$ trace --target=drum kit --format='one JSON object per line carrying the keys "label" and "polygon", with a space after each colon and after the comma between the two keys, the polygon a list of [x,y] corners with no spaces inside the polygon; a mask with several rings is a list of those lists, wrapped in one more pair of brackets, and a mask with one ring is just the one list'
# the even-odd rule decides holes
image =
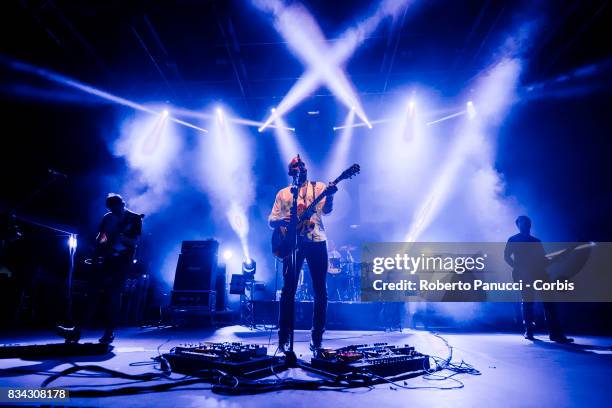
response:
{"label": "drum kit", "polygon": [[[328,253],[328,274],[327,278],[328,298],[331,301],[359,301],[360,287],[360,271],[359,264],[354,261],[353,252],[358,248],[350,245],[343,245],[337,250],[333,247]],[[313,301],[313,296],[312,281],[307,263],[305,262],[302,268],[295,297],[299,301]]]}

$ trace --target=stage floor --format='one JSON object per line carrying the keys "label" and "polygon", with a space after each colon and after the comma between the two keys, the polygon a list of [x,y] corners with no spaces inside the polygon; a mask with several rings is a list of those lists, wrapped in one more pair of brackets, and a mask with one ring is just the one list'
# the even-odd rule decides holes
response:
{"label": "stage floor", "polygon": [[[155,407],[304,407],[359,407],[376,405],[380,407],[428,407],[451,406],[455,408],[480,406],[535,407],[604,406],[612,400],[610,381],[612,377],[612,337],[576,337],[576,345],[559,345],[549,342],[546,336],[537,336],[542,340],[534,342],[527,341],[518,334],[470,334],[440,333],[454,348],[453,361],[464,360],[482,372],[481,376],[461,375],[454,377],[464,382],[465,388],[445,391],[431,389],[405,390],[385,385],[342,392],[320,391],[285,391],[245,396],[224,396],[214,394],[203,384],[163,393],[99,398],[71,399],[69,406]],[[249,330],[238,325],[215,330],[207,329],[123,329],[118,332],[113,355],[95,358],[75,358],[52,361],[27,361],[15,359],[0,360],[1,385],[5,387],[38,387],[47,376],[39,374],[17,374],[6,371],[7,368],[55,372],[70,367],[71,361],[81,365],[89,363],[131,373],[154,371],[152,366],[130,366],[131,363],[146,361],[157,355],[158,346],[162,352],[183,342],[214,341],[235,341],[264,344],[271,342],[269,350],[273,353],[276,347],[275,333]],[[446,357],[448,350],[442,341],[428,332],[420,331],[388,332],[346,331],[327,331],[324,337],[326,347],[340,347],[345,345],[381,342],[414,345],[419,352]],[[126,380],[97,377],[87,378],[74,376],[60,379],[51,386],[78,386],[82,388],[93,388],[107,384],[126,385]],[[3,343],[42,343],[59,341],[50,333],[3,334]],[[300,330],[296,335],[296,352],[306,359],[310,332]],[[420,378],[405,380],[408,386],[456,386],[452,381],[427,381]],[[314,376],[297,369],[279,373],[279,377],[312,378]],[[96,332],[84,332],[84,341],[94,341],[101,334]]]}

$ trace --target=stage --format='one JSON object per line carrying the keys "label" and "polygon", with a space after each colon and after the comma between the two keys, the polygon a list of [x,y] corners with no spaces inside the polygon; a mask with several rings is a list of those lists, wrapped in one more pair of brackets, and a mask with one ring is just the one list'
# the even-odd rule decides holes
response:
{"label": "stage", "polygon": [[[98,398],[72,398],[69,406],[155,407],[167,406],[242,407],[275,406],[311,407],[315,406],[356,407],[376,405],[388,407],[421,407],[442,406],[469,407],[483,405],[513,407],[536,406],[540,407],[597,406],[605,405],[612,397],[609,379],[612,369],[612,337],[576,337],[576,345],[560,345],[549,342],[546,336],[538,334],[536,342],[531,342],[514,333],[439,333],[453,348],[453,362],[467,362],[483,374],[478,376],[462,374],[452,377],[464,384],[463,388],[443,391],[436,389],[405,389],[389,384],[340,392],[326,391],[282,391],[258,395],[228,396],[214,394],[205,383],[165,392]],[[57,372],[74,364],[93,364],[133,374],[155,371],[154,365],[138,365],[158,355],[158,347],[162,353],[179,344],[206,340],[219,342],[232,341],[269,345],[269,354],[275,353],[276,334],[262,330],[250,330],[241,326],[231,326],[218,329],[128,328],[119,331],[111,355],[89,358],[72,358],[64,360],[30,361],[15,359],[0,360],[3,387],[39,387],[47,375],[29,373],[25,371]],[[386,342],[392,344],[410,344],[423,353],[447,358],[448,350],[443,341],[429,332],[405,330],[401,332],[351,331],[327,331],[324,338],[324,346],[337,348],[351,344]],[[77,389],[107,389],[112,385],[122,388],[132,382],[124,379],[112,379],[84,373],[58,379],[50,386]],[[51,332],[14,333],[3,335],[3,343],[42,343],[59,341]],[[418,377],[398,382],[404,387],[455,387],[461,384],[451,380],[428,381]],[[309,331],[297,331],[295,348],[299,358],[310,359],[308,349]],[[277,374],[281,378],[311,379],[315,376],[298,369],[291,369]],[[82,341],[95,341],[100,333],[87,330]],[[136,386],[152,385],[153,381],[129,384]],[[19,375],[8,369],[20,369]],[[175,373],[172,378],[183,377]]]}

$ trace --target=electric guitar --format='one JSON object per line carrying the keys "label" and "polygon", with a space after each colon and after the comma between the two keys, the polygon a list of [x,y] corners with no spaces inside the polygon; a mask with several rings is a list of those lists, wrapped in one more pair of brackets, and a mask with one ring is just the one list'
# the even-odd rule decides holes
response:
{"label": "electric guitar", "polygon": [[102,263],[106,260],[114,257],[133,258],[135,254],[138,243],[138,238],[134,237],[134,231],[140,229],[139,225],[145,214],[136,214],[131,212],[125,215],[118,228],[119,230],[112,233],[101,232],[97,238],[94,253],[94,257],[90,259],[86,259],[86,263]]}
{"label": "electric guitar", "polygon": [[[310,232],[314,228],[314,224],[310,219],[316,210],[316,206],[330,193],[327,187],[320,195],[316,197],[310,205],[306,206],[302,205],[298,205],[297,212],[298,217],[296,226],[280,226],[275,228],[272,235],[272,251],[274,255],[280,258],[284,258],[290,255],[294,247],[293,236],[293,232],[290,228],[295,228],[298,235],[298,239],[306,233]],[[360,165],[354,164],[347,169],[337,178],[332,182],[335,185],[343,180],[351,178],[360,172]]]}

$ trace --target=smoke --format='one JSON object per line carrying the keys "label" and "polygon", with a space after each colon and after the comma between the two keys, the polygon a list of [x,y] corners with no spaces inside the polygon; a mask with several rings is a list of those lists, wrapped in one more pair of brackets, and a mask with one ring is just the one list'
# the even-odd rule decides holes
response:
{"label": "smoke", "polygon": [[[469,235],[464,233],[462,238],[481,240],[493,239],[498,240],[505,238],[497,235],[503,230],[506,234],[512,226],[512,214],[516,212],[511,207],[511,203],[503,197],[503,181],[493,168],[494,158],[495,135],[501,120],[514,99],[522,63],[516,58],[502,60],[496,64],[485,74],[480,77],[476,85],[474,103],[476,114],[464,116],[448,155],[434,176],[431,186],[425,193],[413,216],[411,225],[404,240],[408,242],[415,242],[436,219],[441,210],[448,204],[451,196],[466,213],[461,215],[454,209],[459,221],[454,226],[461,225],[463,231],[472,231]],[[463,206],[464,202],[472,205]]]}
{"label": "smoke", "polygon": [[248,242],[249,222],[246,211],[253,205],[255,195],[254,182],[252,177],[253,157],[253,147],[248,137],[242,133],[242,130],[227,119],[227,113],[219,108],[216,116],[210,120],[210,133],[200,139],[198,148],[199,172],[198,182],[201,189],[209,194],[212,204],[213,215],[215,220],[223,219],[239,237],[245,259],[251,258]]}
{"label": "smoke", "polygon": [[168,121],[167,115],[134,114],[125,121],[122,127],[120,136],[113,145],[113,153],[117,156],[125,159],[129,168],[128,180],[122,191],[128,201],[129,206],[139,212],[153,213],[168,204],[171,186],[176,185],[175,179],[178,162],[176,158],[183,147],[182,141],[173,124]]}
{"label": "smoke", "polygon": [[503,177],[495,168],[497,135],[502,124],[516,100],[523,66],[522,53],[528,29],[520,27],[516,36],[505,41],[496,54],[495,61],[478,75],[473,84],[469,84],[470,94],[461,96],[459,108],[444,121],[427,113],[434,111],[428,107],[439,104],[435,92],[422,89],[413,90],[392,103],[393,111],[384,112],[392,119],[377,126],[370,132],[374,135],[362,151],[363,184],[360,185],[360,213],[363,227],[368,228],[370,240],[401,241],[505,241],[514,231],[514,218],[522,210],[513,198],[507,196]]}

